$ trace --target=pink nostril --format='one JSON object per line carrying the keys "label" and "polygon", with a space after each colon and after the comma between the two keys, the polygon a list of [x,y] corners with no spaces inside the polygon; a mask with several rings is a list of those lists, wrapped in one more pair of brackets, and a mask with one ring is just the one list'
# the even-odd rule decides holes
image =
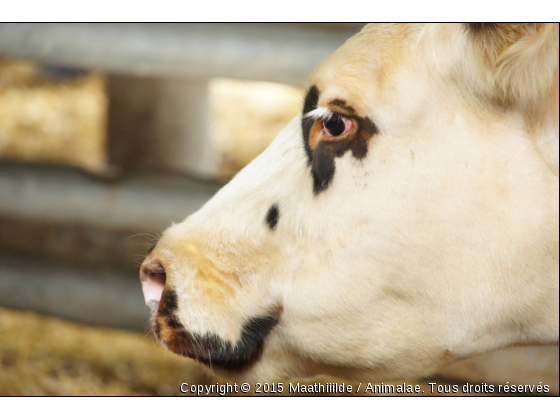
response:
{"label": "pink nostril", "polygon": [[142,288],[146,304],[153,316],[157,312],[166,281],[166,273],[164,268],[159,262],[152,262],[143,265],[141,272]]}

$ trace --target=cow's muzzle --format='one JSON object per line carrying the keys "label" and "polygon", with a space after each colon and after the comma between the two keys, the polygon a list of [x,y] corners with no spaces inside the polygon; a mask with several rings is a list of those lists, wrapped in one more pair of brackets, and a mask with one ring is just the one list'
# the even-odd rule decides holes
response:
{"label": "cow's muzzle", "polygon": [[247,369],[257,361],[263,350],[265,338],[278,323],[281,310],[275,309],[266,314],[249,318],[240,326],[241,332],[239,340],[234,343],[223,339],[217,334],[210,332],[203,334],[197,334],[189,332],[188,325],[184,325],[179,315],[179,301],[177,293],[170,282],[166,282],[168,273],[163,262],[155,256],[149,255],[141,266],[141,276],[142,287],[146,304],[150,312],[152,328],[155,336],[167,349],[177,354],[194,359],[214,369],[222,369],[228,371],[238,371]]}

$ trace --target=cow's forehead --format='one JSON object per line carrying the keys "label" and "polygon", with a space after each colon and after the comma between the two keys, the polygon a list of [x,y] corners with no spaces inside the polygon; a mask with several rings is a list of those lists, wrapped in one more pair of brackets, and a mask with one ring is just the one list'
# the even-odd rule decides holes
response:
{"label": "cow's forehead", "polygon": [[400,68],[413,59],[414,52],[422,25],[400,24],[367,25],[360,33],[347,42],[319,66],[312,76],[310,85],[316,86],[320,92],[319,105],[337,99],[342,99],[351,104],[358,113],[363,113],[368,104],[375,97],[391,92],[394,80]]}

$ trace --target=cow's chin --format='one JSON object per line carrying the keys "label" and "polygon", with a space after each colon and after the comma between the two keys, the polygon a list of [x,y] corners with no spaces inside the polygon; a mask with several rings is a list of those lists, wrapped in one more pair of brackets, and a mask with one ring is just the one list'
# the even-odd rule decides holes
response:
{"label": "cow's chin", "polygon": [[275,315],[267,315],[250,318],[241,328],[240,338],[234,343],[223,339],[216,334],[211,332],[200,334],[190,332],[186,326],[181,323],[177,316],[176,294],[171,290],[167,290],[157,311],[152,318],[152,326],[154,334],[161,343],[169,350],[181,356],[193,359],[209,367],[214,370],[235,373],[245,371],[251,367],[258,361],[262,354],[266,338],[279,321],[279,317]]}
{"label": "cow's chin", "polygon": [[243,327],[240,340],[236,343],[229,342],[212,333],[207,333],[203,335],[193,334],[187,331],[182,324],[173,317],[162,317],[158,316],[154,323],[154,332],[156,336],[166,348],[178,355],[191,358],[213,369],[231,372],[238,372],[246,370],[255,364],[261,355],[266,337],[278,322],[277,317],[269,316],[254,318],[247,322]]}

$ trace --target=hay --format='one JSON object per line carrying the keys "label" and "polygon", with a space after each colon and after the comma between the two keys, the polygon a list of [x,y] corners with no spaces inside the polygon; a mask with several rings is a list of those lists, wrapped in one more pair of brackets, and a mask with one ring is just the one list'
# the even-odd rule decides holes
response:
{"label": "hay", "polygon": [[[104,76],[98,73],[90,73],[77,78],[56,80],[45,77],[36,66],[28,62],[0,60],[0,157],[29,162],[50,162],[80,167],[93,172],[101,173],[109,169],[106,149],[107,109],[106,81]],[[213,120],[211,127],[211,141],[221,163],[220,178],[227,180],[264,150],[277,134],[300,110],[302,100],[302,90],[294,87],[264,82],[253,82],[224,79],[215,79],[210,84],[210,101]]]}
{"label": "hay", "polygon": [[105,139],[106,115],[106,97],[104,92],[105,80],[102,75],[94,73],[70,80],[56,81],[44,77],[35,66],[25,62],[0,61],[0,158],[32,162],[49,162],[81,167],[89,171],[100,172],[106,170],[107,164]]}
{"label": "hay", "polygon": [[179,387],[182,382],[208,383],[214,381],[204,370],[193,362],[176,356],[159,346],[151,336],[131,332],[90,327],[28,312],[17,311],[0,308],[0,395],[180,395]]}

